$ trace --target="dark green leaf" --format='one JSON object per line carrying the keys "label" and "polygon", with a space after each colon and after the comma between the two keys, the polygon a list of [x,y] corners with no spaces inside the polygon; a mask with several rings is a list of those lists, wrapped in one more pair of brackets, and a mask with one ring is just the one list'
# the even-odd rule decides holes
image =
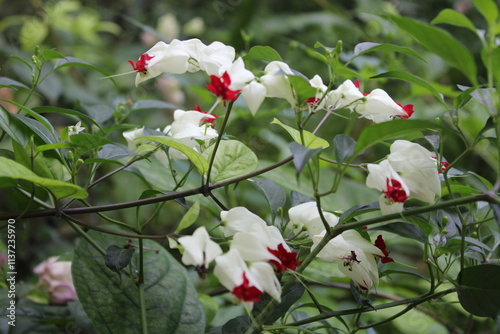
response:
{"label": "dark green leaf", "polygon": [[293,89],[298,105],[301,105],[308,99],[315,96],[317,92],[317,89],[311,86],[307,79],[299,75],[288,75],[288,78]]}
{"label": "dark green leaf", "polygon": [[297,143],[298,142],[293,142],[289,145],[293,156],[293,160],[296,171],[297,177],[301,173],[302,169],[307,165],[310,159],[319,153],[323,149],[319,148],[315,149],[310,149]]}
{"label": "dark green leaf", "polygon": [[[96,71],[102,74],[107,77],[111,76],[105,71],[100,68],[82,60],[72,57],[65,57],[65,58],[57,60],[54,67],[54,71],[61,68],[74,66],[86,68]],[[113,82],[114,84],[114,82],[113,78],[108,78]]]}
{"label": "dark green leaf", "polygon": [[356,141],[352,137],[342,134],[338,134],[334,139],[335,154],[338,164],[346,161],[353,155],[356,144]]}
{"label": "dark green leaf", "polygon": [[391,44],[383,44],[368,42],[363,42],[356,45],[354,51],[354,56],[347,62],[349,63],[356,58],[362,55],[370,52],[379,51],[398,52],[408,54],[417,58],[425,62],[425,60],[417,53],[411,49],[406,47],[403,47]]}
{"label": "dark green leaf", "polygon": [[135,251],[135,248],[126,248],[120,247],[116,245],[111,245],[106,249],[106,254],[104,258],[106,267],[117,273],[118,273],[127,266],[130,262]]}
{"label": "dark green leaf", "polygon": [[[236,140],[225,140],[221,141],[217,150],[210,177],[210,181],[214,183],[245,175],[257,169],[258,165],[258,160],[254,152],[244,144]],[[203,152],[202,155],[208,162],[216,145],[212,145]]]}
{"label": "dark green leaf", "polygon": [[23,88],[29,90],[29,87],[19,82],[9,78],[5,77],[0,77],[0,87],[18,87]]}
{"label": "dark green leaf", "polygon": [[136,102],[131,106],[131,110],[135,112],[135,111],[151,109],[178,109],[178,107],[172,104],[159,100],[140,100]]}
{"label": "dark green leaf", "polygon": [[358,138],[356,148],[354,152],[355,156],[367,148],[375,144],[385,140],[399,137],[410,133],[419,132],[423,130],[434,129],[444,129],[439,125],[433,122],[422,120],[398,119],[390,121],[371,125],[363,130]]}
{"label": "dark green leaf", "polygon": [[436,54],[451,65],[464,73],[472,83],[477,83],[477,68],[473,57],[469,50],[448,33],[445,31],[416,20],[409,18],[392,15],[387,17],[400,28],[408,33],[418,42],[432,52]]}
{"label": "dark green leaf", "polygon": [[291,200],[291,206],[293,207],[306,202],[315,201],[315,198],[310,196],[308,196],[296,191],[291,191],[291,196],[290,194]]}
{"label": "dark green leaf", "polygon": [[284,190],[274,182],[270,180],[262,178],[251,178],[253,179],[248,179],[253,185],[263,193],[267,200],[269,204],[273,214],[273,216],[277,214],[279,208],[283,208],[286,202],[286,195]]}
{"label": "dark green leaf", "polygon": [[382,73],[375,76],[371,77],[372,79],[381,78],[394,78],[399,79],[419,85],[427,90],[434,96],[446,107],[448,107],[442,96],[430,83],[419,77],[414,75],[407,72],[399,71],[390,71],[388,72]]}
{"label": "dark green leaf", "polygon": [[[78,298],[89,318],[100,334],[116,333],[129,334],[141,333],[141,328],[138,287],[133,279],[122,274],[121,278],[113,272],[106,266],[102,255],[83,238],[75,249],[72,267],[72,275]],[[204,332],[205,324],[203,308],[183,266],[178,263],[162,246],[152,240],[144,240],[144,246],[159,252],[144,249],[144,299],[149,333],[167,333],[171,334],[200,333]],[[125,245],[126,238],[90,230],[88,234],[101,248],[106,249],[110,245]],[[139,252],[135,252],[130,263],[133,269],[131,273],[136,273],[139,268]],[[138,244],[138,240],[132,239],[133,244]]]}
{"label": "dark green leaf", "polygon": [[53,128],[49,129],[37,120],[31,118],[16,114],[11,114],[12,117],[16,118],[26,125],[27,127],[47,144],[52,144],[59,143],[60,139],[59,135],[55,132]]}
{"label": "dark green leaf", "polygon": [[270,61],[268,62],[275,61],[282,61],[282,59],[278,52],[274,49],[268,46],[253,46],[249,51],[243,58],[245,60],[257,60]]}
{"label": "dark green leaf", "polygon": [[469,29],[475,33],[476,29],[473,23],[463,14],[454,10],[448,8],[441,11],[431,22],[431,24],[439,24],[443,23],[461,27]]}
{"label": "dark green leaf", "polygon": [[[74,110],[56,107],[48,106],[43,106],[39,107],[36,107],[32,110],[38,113],[55,113],[59,114],[64,115],[70,118],[74,121],[77,122],[81,120],[85,121],[91,124],[93,124],[99,127],[99,124],[92,118],[78,111]],[[71,117],[74,116],[76,117]]]}
{"label": "dark green leaf", "polygon": [[4,178],[25,180],[45,188],[51,192],[57,199],[68,197],[69,198],[86,198],[88,195],[86,191],[80,187],[76,185],[56,180],[40,177],[33,173],[33,172],[22,165],[12,160],[0,156],[0,177],[6,177]]}
{"label": "dark green leaf", "polygon": [[32,134],[32,130],[18,119],[11,116],[12,114],[0,106],[0,127],[8,134],[10,138],[23,146],[27,145],[30,139],[30,135]]}
{"label": "dark green leaf", "polygon": [[[271,324],[278,320],[282,316],[286,313],[295,302],[300,299],[303,294],[305,290],[304,285],[299,282],[297,282],[282,294],[281,301],[279,304],[275,305],[265,317],[264,324]],[[264,303],[272,298],[267,295],[262,298],[262,302],[256,303],[254,304],[254,308],[252,312],[255,316],[260,313],[267,303]]]}
{"label": "dark green leaf", "polygon": [[370,227],[370,231],[381,230],[397,234],[404,237],[416,240],[423,243],[428,243],[428,238],[425,232],[418,226],[410,223],[400,222],[396,222],[394,223],[387,223],[383,225],[371,228]]}
{"label": "dark green leaf", "polygon": [[339,224],[345,223],[349,223],[352,218],[361,214],[374,211],[380,209],[379,203],[378,201],[373,203],[357,205],[343,212],[339,219]]}
{"label": "dark green leaf", "polygon": [[86,150],[90,150],[98,148],[107,144],[111,144],[113,143],[109,140],[100,136],[86,133],[79,133],[70,136],[71,143]]}
{"label": "dark green leaf", "polygon": [[498,18],[499,14],[498,5],[492,0],[473,0],[474,5],[477,9],[487,21],[489,26],[493,26]]}
{"label": "dark green leaf", "polygon": [[227,322],[220,329],[220,331],[216,331],[214,332],[210,331],[209,333],[232,334],[236,334],[245,333],[248,328],[250,328],[251,324],[252,324],[251,319],[247,316],[239,316],[237,317],[232,319]]}
{"label": "dark green leaf", "polygon": [[98,158],[108,160],[116,160],[127,157],[131,156],[135,156],[139,154],[130,150],[125,146],[121,144],[118,144],[114,143],[112,144],[106,144],[99,150],[98,154]]}
{"label": "dark green leaf", "polygon": [[500,282],[500,266],[491,264],[486,264],[465,268],[460,272],[457,278],[458,282],[457,288],[457,292],[459,300],[464,309],[476,316],[489,317],[496,317],[500,312],[500,285],[497,283]]}

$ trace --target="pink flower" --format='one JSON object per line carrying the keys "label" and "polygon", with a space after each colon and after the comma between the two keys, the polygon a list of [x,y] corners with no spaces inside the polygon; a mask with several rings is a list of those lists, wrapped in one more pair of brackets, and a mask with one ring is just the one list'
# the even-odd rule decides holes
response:
{"label": "pink flower", "polygon": [[206,85],[207,89],[218,97],[225,101],[235,101],[237,98],[237,94],[241,92],[241,90],[232,90],[228,88],[231,84],[231,79],[228,73],[224,72],[221,77],[216,76],[214,75],[210,75],[210,84]]}
{"label": "pink flower", "polygon": [[59,257],[55,256],[56,257],[51,257],[34,268],[34,272],[39,276],[39,281],[42,286],[48,289],[50,302],[54,304],[64,304],[69,301],[77,299],[77,298],[71,275],[71,261],[58,261]]}

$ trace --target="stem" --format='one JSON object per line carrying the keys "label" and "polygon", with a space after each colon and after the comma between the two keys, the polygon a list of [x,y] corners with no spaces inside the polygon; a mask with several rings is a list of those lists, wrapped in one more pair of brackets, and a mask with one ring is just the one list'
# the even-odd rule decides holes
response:
{"label": "stem", "polygon": [[[139,268],[138,289],[140,310],[141,322],[142,334],[148,334],[147,318],[145,301],[144,294],[144,258],[143,239],[139,239]],[[139,229],[141,224],[138,224]]]}

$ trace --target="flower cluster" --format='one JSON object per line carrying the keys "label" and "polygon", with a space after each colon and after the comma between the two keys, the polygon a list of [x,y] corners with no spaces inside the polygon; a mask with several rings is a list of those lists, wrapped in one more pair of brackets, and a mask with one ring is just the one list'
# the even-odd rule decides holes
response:
{"label": "flower cluster", "polygon": [[441,196],[441,188],[438,173],[438,168],[436,159],[431,152],[418,144],[403,140],[397,140],[390,146],[390,153],[387,158],[378,164],[368,164],[368,168],[369,174],[366,180],[366,186],[382,191],[379,201],[382,213],[387,214],[401,212],[405,201],[409,198],[417,199],[427,203],[434,203],[436,196]]}
{"label": "flower cluster", "polygon": [[202,278],[205,274],[211,261],[215,261],[214,273],[222,285],[230,291],[248,307],[252,308],[254,302],[260,301],[260,297],[266,292],[277,301],[281,301],[281,286],[276,275],[289,270],[295,270],[300,263],[297,259],[297,253],[291,251],[282,236],[278,228],[274,226],[268,226],[266,222],[259,217],[243,207],[237,207],[227,211],[221,212],[221,219],[222,223],[220,228],[225,237],[232,238],[231,246],[227,252],[223,254],[221,248],[211,239],[203,226],[198,228],[191,236],[183,236],[177,240],[185,248],[182,260],[185,265],[193,265]]}
{"label": "flower cluster", "polygon": [[[235,101],[240,93],[245,101],[251,113],[255,114],[259,109],[265,98],[279,98],[287,100],[293,108],[297,107],[297,98],[288,76],[297,75],[304,76],[293,70],[285,63],[281,61],[272,61],[265,66],[263,75],[257,77],[250,71],[246,69],[242,57],[235,59],[235,49],[220,42],[216,42],[206,45],[197,39],[182,41],[175,39],[169,44],[160,41],[141,56],[137,62],[129,61],[137,73],[136,80],[136,85],[146,80],[156,77],[162,73],[179,74],[187,72],[205,71],[210,77],[210,83],[205,86],[220,99],[224,101]],[[395,117],[406,118],[410,117],[413,112],[413,105],[404,106],[394,101],[383,89],[376,89],[368,94],[364,94],[359,90],[359,86],[348,79],[336,89],[328,92],[320,76],[316,75],[309,81],[310,86],[316,89],[316,94],[306,100],[312,110],[316,111],[325,108],[329,110],[347,108],[358,113],[363,117],[377,123],[391,120]]]}
{"label": "flower cluster", "polygon": [[[383,263],[394,261],[388,256],[389,252],[386,249],[386,245],[381,236],[378,236],[375,245],[366,240],[356,230],[349,230],[342,233],[329,241],[325,247],[318,254],[318,258],[328,261],[337,263],[340,270],[343,274],[349,277],[363,290],[369,290],[372,286],[377,285],[379,280],[377,264],[377,259],[381,259]],[[316,202],[306,202],[293,207],[289,211],[290,221],[296,233],[304,231],[313,242],[315,248],[325,236],[327,232],[321,218]],[[334,214],[322,211],[322,215],[330,227],[334,227],[338,222],[338,218]]]}
{"label": "flower cluster", "polygon": [[48,290],[50,302],[54,304],[64,304],[77,298],[71,275],[71,261],[58,261],[59,257],[55,256],[56,257],[51,257],[34,268],[34,272],[39,276],[39,281],[42,286]]}

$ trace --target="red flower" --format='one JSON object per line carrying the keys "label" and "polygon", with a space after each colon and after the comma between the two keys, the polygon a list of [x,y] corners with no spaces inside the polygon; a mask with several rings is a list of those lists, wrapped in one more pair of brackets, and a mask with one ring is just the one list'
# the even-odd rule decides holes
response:
{"label": "red flower", "polygon": [[239,299],[246,302],[257,302],[261,301],[259,297],[263,294],[263,292],[254,286],[250,286],[248,278],[247,278],[245,273],[243,273],[243,282],[241,285],[233,287],[232,294],[234,295]]}
{"label": "red flower", "polygon": [[403,109],[407,114],[407,116],[399,116],[400,118],[405,119],[409,118],[414,112],[413,107],[414,109],[414,105],[413,104],[403,105],[397,102],[395,103],[399,105],[399,106],[403,108]]}
{"label": "red flower", "polygon": [[220,116],[218,116],[214,114],[209,114],[206,112],[202,111],[199,105],[196,105],[195,110],[196,111],[201,112],[199,113],[207,114],[207,117],[203,118],[201,122],[212,123]]}
{"label": "red flower", "polygon": [[229,89],[231,82],[230,76],[227,72],[223,72],[225,73],[220,77],[214,75],[210,75],[210,84],[206,85],[207,89],[218,97],[222,98],[222,100],[227,101],[235,101],[237,98],[237,94],[241,92],[241,90],[233,90]]}
{"label": "red flower", "polygon": [[390,252],[386,250],[386,244],[382,237],[382,235],[378,235],[376,240],[375,242],[375,246],[381,250],[385,256],[381,257],[381,262],[383,263],[394,262],[394,260],[390,257],[388,256]]}
{"label": "red flower", "polygon": [[408,198],[408,197],[400,182],[394,179],[391,179],[387,178],[386,183],[387,186],[387,190],[382,191],[386,196],[388,198],[394,203],[404,203]]}
{"label": "red flower", "polygon": [[271,260],[268,262],[275,266],[278,273],[282,273],[288,269],[294,271],[302,261],[297,261],[297,252],[289,252],[284,248],[283,244],[279,244],[277,249],[273,250],[268,247],[268,251],[279,259],[279,261]]}
{"label": "red flower", "polygon": [[[360,80],[358,79],[356,79],[354,83],[354,86],[360,90],[361,92],[360,85]],[[363,93],[364,96],[370,95],[367,93]]]}
{"label": "red flower", "polygon": [[307,103],[312,106],[313,106],[319,102],[320,100],[320,99],[315,97],[311,97],[307,99],[306,102]]}
{"label": "red flower", "polygon": [[150,56],[147,54],[142,54],[137,62],[135,63],[131,60],[128,61],[136,72],[141,72],[145,73],[147,70],[147,63],[150,59],[154,58],[154,56]]}

